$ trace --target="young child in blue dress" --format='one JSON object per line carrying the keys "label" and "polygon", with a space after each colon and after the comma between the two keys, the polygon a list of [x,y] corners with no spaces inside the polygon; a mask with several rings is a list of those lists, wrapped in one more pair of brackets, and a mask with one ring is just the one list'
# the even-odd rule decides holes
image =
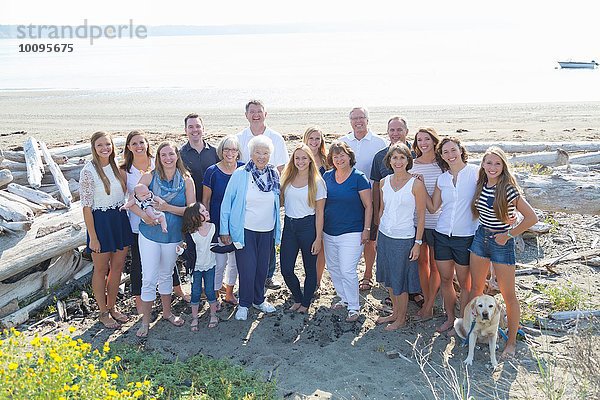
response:
{"label": "young child in blue dress", "polygon": [[210,215],[207,209],[200,203],[194,203],[186,208],[183,215],[183,222],[182,231],[186,242],[177,248],[178,254],[186,253],[183,257],[187,259],[189,268],[193,268],[192,277],[191,300],[192,320],[190,325],[193,332],[198,331],[198,314],[201,295],[203,287],[202,282],[204,282],[204,291],[210,306],[210,316],[208,328],[215,328],[219,322],[218,316],[216,314],[218,307],[215,294],[214,285],[216,260],[215,253],[210,251],[211,243],[215,234],[215,225],[210,222]]}

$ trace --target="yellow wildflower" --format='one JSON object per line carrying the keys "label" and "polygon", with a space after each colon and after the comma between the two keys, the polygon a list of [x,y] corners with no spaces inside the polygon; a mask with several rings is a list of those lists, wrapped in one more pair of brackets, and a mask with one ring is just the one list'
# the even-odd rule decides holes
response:
{"label": "yellow wildflower", "polygon": [[135,385],[136,388],[140,388],[142,387],[142,383],[140,382],[136,382]]}
{"label": "yellow wildflower", "polygon": [[133,397],[136,398],[137,398],[143,395],[143,392],[141,390],[137,390],[133,393]]}
{"label": "yellow wildflower", "polygon": [[121,361],[121,357],[119,356],[115,356],[114,359],[116,362],[120,362]]}
{"label": "yellow wildflower", "polygon": [[108,376],[106,371],[105,369],[101,369],[100,374],[100,375],[103,379],[107,379],[107,375]]}
{"label": "yellow wildflower", "polygon": [[13,362],[10,362],[8,366],[9,370],[16,370],[18,368],[18,364]]}
{"label": "yellow wildflower", "polygon": [[70,333],[74,333],[76,330],[77,329],[71,326],[68,328],[68,330]]}

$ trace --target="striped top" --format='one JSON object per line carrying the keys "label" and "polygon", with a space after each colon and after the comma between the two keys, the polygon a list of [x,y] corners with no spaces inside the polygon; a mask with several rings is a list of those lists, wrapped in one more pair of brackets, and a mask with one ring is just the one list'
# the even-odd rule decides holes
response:
{"label": "striped top", "polygon": [[[433,163],[423,163],[413,162],[413,168],[408,172],[412,174],[419,174],[423,175],[424,182],[427,192],[431,197],[433,193],[436,185],[437,179],[443,172],[435,160]],[[441,210],[441,209],[432,215],[427,209],[425,212],[425,229],[435,229]],[[417,225],[417,220],[415,214],[414,224]]]}
{"label": "striped top", "polygon": [[[479,212],[479,220],[480,224],[489,229],[500,230],[504,231],[510,229],[510,225],[501,221],[496,217],[493,206],[494,205],[495,197],[496,185],[488,188],[484,185],[481,193],[476,203],[476,207]],[[507,192],[507,198],[509,203],[508,210],[509,217],[515,216],[515,206],[513,200],[520,196],[519,192],[512,186],[509,186]]]}

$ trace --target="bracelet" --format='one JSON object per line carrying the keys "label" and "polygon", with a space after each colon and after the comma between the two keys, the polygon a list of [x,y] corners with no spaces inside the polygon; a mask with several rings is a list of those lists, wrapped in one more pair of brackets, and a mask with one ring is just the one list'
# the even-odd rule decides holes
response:
{"label": "bracelet", "polygon": [[364,228],[363,230],[369,231],[372,229],[370,228]]}
{"label": "bracelet", "polygon": [[423,241],[421,240],[415,240],[415,242],[414,240],[415,244],[422,245]]}
{"label": "bracelet", "polygon": [[514,237],[510,232],[510,231],[509,229],[506,233],[509,238],[514,238]]}

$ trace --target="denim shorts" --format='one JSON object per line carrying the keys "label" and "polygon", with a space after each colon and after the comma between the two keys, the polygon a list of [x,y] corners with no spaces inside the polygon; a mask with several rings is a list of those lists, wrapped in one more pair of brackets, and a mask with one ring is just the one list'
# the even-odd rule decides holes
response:
{"label": "denim shorts", "polygon": [[514,238],[509,239],[505,245],[500,245],[496,243],[493,235],[504,232],[491,230],[482,226],[479,226],[469,250],[472,253],[480,257],[488,259],[493,263],[509,265],[515,265],[516,263]]}
{"label": "denim shorts", "polygon": [[434,230],[435,240],[433,246],[436,261],[453,261],[459,265],[467,267],[469,266],[469,260],[471,256],[469,249],[473,240],[473,236],[449,236]]}

